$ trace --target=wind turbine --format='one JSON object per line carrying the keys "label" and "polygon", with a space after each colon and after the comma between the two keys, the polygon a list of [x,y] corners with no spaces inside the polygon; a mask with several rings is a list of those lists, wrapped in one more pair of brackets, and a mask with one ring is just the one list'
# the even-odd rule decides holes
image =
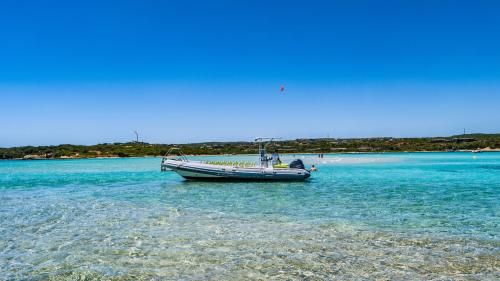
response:
{"label": "wind turbine", "polygon": [[134,133],[136,136],[136,141],[134,142],[138,143],[139,141],[139,136],[138,131],[134,131]]}

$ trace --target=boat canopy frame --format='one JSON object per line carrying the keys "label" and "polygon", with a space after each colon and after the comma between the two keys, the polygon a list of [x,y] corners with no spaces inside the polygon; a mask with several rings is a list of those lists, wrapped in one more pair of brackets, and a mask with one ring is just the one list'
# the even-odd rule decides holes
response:
{"label": "boat canopy frame", "polygon": [[282,138],[270,137],[259,137],[255,139],[255,142],[259,144],[259,149],[260,161],[261,167],[266,167],[266,169],[269,165],[268,163],[271,159],[271,158],[267,156],[266,146],[274,141],[279,140]]}

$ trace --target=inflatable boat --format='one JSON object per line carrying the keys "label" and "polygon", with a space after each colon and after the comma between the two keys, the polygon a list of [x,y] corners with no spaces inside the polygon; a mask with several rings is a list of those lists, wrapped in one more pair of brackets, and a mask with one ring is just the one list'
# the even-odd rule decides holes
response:
{"label": "inflatable boat", "polygon": [[260,160],[258,164],[245,162],[215,161],[191,161],[178,149],[172,149],[162,158],[161,167],[161,171],[173,171],[186,179],[193,180],[218,180],[241,181],[300,181],[310,178],[310,171],[306,169],[303,163],[300,159],[296,159],[289,164],[277,163],[273,166],[273,158],[269,157],[266,152],[266,143],[272,142],[273,138],[257,138],[255,141],[259,143],[259,148]]}

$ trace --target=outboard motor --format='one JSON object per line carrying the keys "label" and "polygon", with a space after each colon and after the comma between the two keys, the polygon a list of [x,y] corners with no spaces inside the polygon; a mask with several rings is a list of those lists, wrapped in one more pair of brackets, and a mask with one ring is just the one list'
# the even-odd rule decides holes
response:
{"label": "outboard motor", "polygon": [[305,169],[305,167],[302,160],[298,159],[296,159],[292,161],[289,165],[290,168],[303,169]]}

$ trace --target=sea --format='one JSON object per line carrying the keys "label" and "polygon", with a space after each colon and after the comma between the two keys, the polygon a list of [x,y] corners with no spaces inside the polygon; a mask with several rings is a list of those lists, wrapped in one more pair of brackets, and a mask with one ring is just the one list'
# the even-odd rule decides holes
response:
{"label": "sea", "polygon": [[[437,153],[326,154],[323,158],[310,154],[285,155],[281,158],[288,163],[294,156],[303,160],[308,166],[315,164],[318,168],[306,182],[205,182],[187,181],[173,172],[160,172],[161,158],[84,159],[23,161],[19,160],[0,161],[0,280],[500,280],[500,153],[447,152]],[[256,155],[191,157],[198,160],[256,161]]]}

